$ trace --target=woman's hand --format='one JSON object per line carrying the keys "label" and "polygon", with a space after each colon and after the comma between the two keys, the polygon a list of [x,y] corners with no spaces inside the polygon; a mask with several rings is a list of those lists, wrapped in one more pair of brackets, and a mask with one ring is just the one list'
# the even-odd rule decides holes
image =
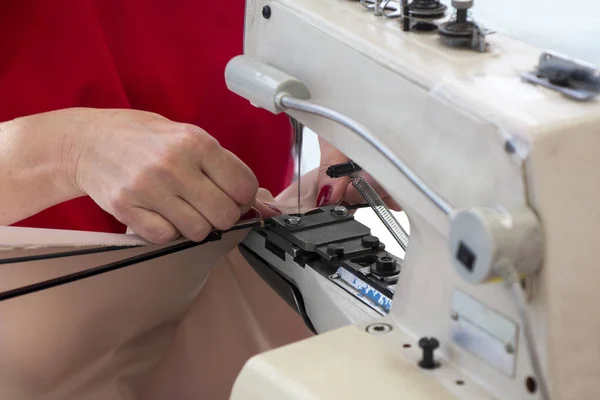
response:
{"label": "woman's hand", "polygon": [[173,122],[157,114],[132,110],[106,110],[75,109],[61,111],[65,113],[80,113],[70,135],[66,138],[65,157],[69,178],[83,193],[87,194],[100,206],[145,239],[155,243],[166,243],[181,235],[195,241],[202,241],[213,228],[227,229],[234,225],[242,215],[250,209],[258,189],[257,179],[249,168],[231,152],[221,147],[214,138],[197,126]]}
{"label": "woman's hand", "polygon": [[[349,158],[323,139],[319,138],[321,154],[321,159],[318,178],[318,184],[319,192],[316,206],[331,205],[343,201],[349,204],[356,204],[365,203],[365,200],[359,192],[349,183],[350,177],[331,178],[326,175],[326,171],[329,166],[349,161]],[[388,207],[396,211],[401,211],[400,207],[372,177],[364,172],[360,175],[368,181],[382,198]]]}

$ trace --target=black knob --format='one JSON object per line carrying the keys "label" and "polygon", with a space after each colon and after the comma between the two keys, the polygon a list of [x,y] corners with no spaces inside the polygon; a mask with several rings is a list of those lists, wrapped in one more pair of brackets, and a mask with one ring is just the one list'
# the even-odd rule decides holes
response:
{"label": "black knob", "polygon": [[348,176],[354,173],[362,171],[361,167],[352,161],[348,161],[340,164],[333,165],[327,168],[326,173],[329,177],[333,178],[337,178],[341,177]]}
{"label": "black knob", "polygon": [[392,275],[398,273],[397,261],[390,256],[380,256],[375,263],[376,264],[371,265],[371,272],[380,275],[385,275],[383,276]]}
{"label": "black knob", "polygon": [[369,235],[362,238],[362,245],[365,247],[370,248],[374,248],[378,247],[380,243],[378,238],[374,236]]}
{"label": "black knob", "polygon": [[327,247],[327,253],[331,255],[333,255],[342,256],[344,253],[344,249],[343,245],[333,243],[335,244],[329,244]]}
{"label": "black knob", "polygon": [[438,339],[425,337],[420,339],[418,343],[420,348],[423,350],[423,357],[418,364],[421,368],[426,369],[433,369],[439,367],[439,363],[435,361],[434,356],[434,351],[439,347],[439,343]]}
{"label": "black knob", "polygon": [[262,9],[262,15],[265,19],[269,19],[271,16],[271,8],[267,5],[265,5]]}

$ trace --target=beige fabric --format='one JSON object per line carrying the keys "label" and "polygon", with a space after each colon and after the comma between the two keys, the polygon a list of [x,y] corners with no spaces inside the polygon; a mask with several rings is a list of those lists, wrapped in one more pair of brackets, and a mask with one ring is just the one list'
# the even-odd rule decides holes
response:
{"label": "beige fabric", "polygon": [[[0,303],[0,400],[61,399],[96,400],[227,399],[234,380],[246,359],[257,353],[310,336],[299,317],[259,278],[236,251],[230,252],[244,236],[245,232],[229,233],[219,241],[75,283]],[[144,248],[59,259],[0,266],[0,289],[5,290],[124,258],[148,250]],[[285,209],[295,204],[295,188],[289,188],[276,201],[277,208]],[[303,198],[306,208],[312,208],[316,199],[313,172]],[[270,201],[268,193],[261,192],[261,197]]]}
{"label": "beige fabric", "polygon": [[223,261],[213,273],[178,330],[177,334],[165,357],[157,368],[143,384],[140,398],[147,400],[180,399],[227,399],[235,379],[247,359],[258,353],[308,337],[310,333],[305,327],[302,321],[261,279],[245,262],[236,250]]}
{"label": "beige fabric", "polygon": [[[234,381],[246,360],[258,353],[308,337],[312,335],[297,315],[259,278],[236,249],[215,270],[180,327],[165,357],[145,381],[140,390],[140,398],[144,400],[186,399],[227,399]],[[266,191],[261,191],[258,196],[261,200],[272,203],[282,212],[295,212],[297,208],[297,186],[293,185],[275,199]],[[316,170],[308,173],[303,179],[301,203],[303,213],[315,207],[317,195]]]}

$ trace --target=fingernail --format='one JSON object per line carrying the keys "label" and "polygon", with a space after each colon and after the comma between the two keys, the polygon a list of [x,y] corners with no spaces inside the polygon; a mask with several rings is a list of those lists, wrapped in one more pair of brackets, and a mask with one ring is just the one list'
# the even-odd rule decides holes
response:
{"label": "fingernail", "polygon": [[317,200],[317,207],[320,207],[330,201],[333,189],[331,185],[326,185],[321,188],[321,189],[318,195]]}
{"label": "fingernail", "polygon": [[280,214],[282,214],[282,213],[278,208],[273,205],[269,203],[264,203],[265,205],[274,211]]}

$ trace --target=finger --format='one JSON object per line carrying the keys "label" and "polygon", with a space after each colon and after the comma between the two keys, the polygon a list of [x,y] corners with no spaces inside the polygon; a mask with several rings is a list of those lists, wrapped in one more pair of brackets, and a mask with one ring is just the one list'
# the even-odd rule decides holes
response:
{"label": "finger", "polygon": [[244,215],[252,210],[252,205],[245,205],[243,206],[239,206],[241,216],[243,216]]}
{"label": "finger", "polygon": [[403,210],[402,208],[393,198],[389,197],[385,199],[384,200],[384,201],[388,207],[390,209],[394,211],[399,212]]}
{"label": "finger", "polygon": [[198,165],[203,173],[219,188],[240,206],[244,206],[251,205],[254,201],[258,188],[258,182],[253,172],[236,156],[231,152],[221,147],[217,144],[212,144],[204,151],[200,160],[198,160]]}
{"label": "finger", "polygon": [[116,216],[118,220],[130,228],[135,233],[152,243],[157,244],[166,244],[176,239],[180,234],[173,224],[159,214],[153,211],[139,207],[132,207],[124,214]]}
{"label": "finger", "polygon": [[272,195],[270,191],[264,188],[259,188],[257,193],[256,195],[256,199],[262,201],[262,202],[271,203],[275,201],[275,199],[273,195]]}
{"label": "finger", "polygon": [[330,205],[338,203],[343,198],[350,179],[349,177],[331,178],[325,174],[329,165],[322,165],[319,169],[319,173],[317,183],[319,188],[319,192],[317,196],[316,206],[319,207],[326,205]]}
{"label": "finger", "polygon": [[319,138],[319,142],[321,151],[321,161],[318,174],[317,181],[319,192],[316,205],[318,207],[325,205],[337,204],[343,197],[350,178],[349,177],[331,178],[326,174],[327,168],[334,165],[348,161],[350,159],[322,138]]}
{"label": "finger", "polygon": [[206,176],[198,172],[192,177],[182,180],[177,190],[183,200],[190,204],[198,212],[214,227],[221,230],[227,230],[236,223],[240,218],[242,211],[247,212],[251,207],[251,205],[240,206],[226,194],[212,181]]}
{"label": "finger", "polygon": [[170,196],[160,202],[156,210],[161,216],[169,221],[183,236],[193,241],[199,242],[205,239],[210,233],[213,227],[209,221],[195,208],[179,196]]}
{"label": "finger", "polygon": [[261,218],[261,214],[256,208],[252,207],[251,207],[249,211],[245,213],[241,216],[239,221],[245,221],[259,219]]}
{"label": "finger", "polygon": [[281,211],[275,206],[271,204],[262,202],[258,200],[254,203],[254,208],[255,208],[260,212],[262,220],[272,217],[276,216],[281,214]]}
{"label": "finger", "polygon": [[366,199],[357,191],[355,187],[350,184],[351,185],[348,185],[347,189],[343,197],[344,202],[345,202],[351,205],[357,204],[361,204],[366,203]]}

